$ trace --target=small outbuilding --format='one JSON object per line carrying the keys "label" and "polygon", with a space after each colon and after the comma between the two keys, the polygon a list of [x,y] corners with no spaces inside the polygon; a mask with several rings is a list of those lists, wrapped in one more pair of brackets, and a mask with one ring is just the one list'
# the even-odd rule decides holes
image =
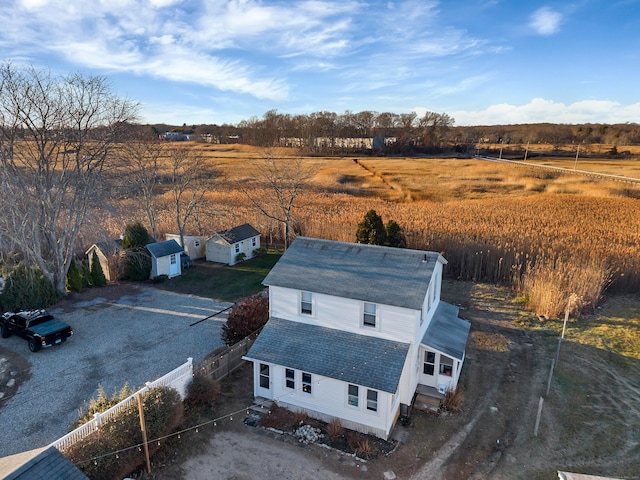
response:
{"label": "small outbuilding", "polygon": [[145,246],[151,255],[151,264],[152,262],[150,277],[152,279],[162,275],[166,275],[170,278],[181,275],[181,265],[180,256],[184,249],[173,239],[167,241],[151,243]]}
{"label": "small outbuilding", "polygon": [[184,244],[181,243],[180,236],[179,234],[165,234],[166,240],[174,240],[183,247],[185,253],[193,260],[206,257],[206,236],[198,235],[184,235]]}
{"label": "small outbuilding", "polygon": [[253,258],[260,247],[260,232],[246,222],[245,224],[226,230],[216,233],[206,240],[206,260],[209,261],[233,265],[241,261]]}
{"label": "small outbuilding", "polygon": [[118,268],[120,264],[120,255],[123,250],[120,244],[114,240],[108,240],[94,243],[85,253],[88,259],[89,265],[91,265],[94,251],[95,252],[103,272],[107,281],[111,281],[118,280]]}

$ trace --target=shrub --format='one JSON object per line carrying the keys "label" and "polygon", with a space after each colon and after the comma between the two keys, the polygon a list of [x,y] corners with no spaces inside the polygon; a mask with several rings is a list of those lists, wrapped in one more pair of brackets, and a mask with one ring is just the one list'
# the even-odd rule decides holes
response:
{"label": "shrub", "polygon": [[235,258],[235,263],[239,263],[245,260],[246,258],[246,254],[243,252],[241,252],[237,254]]}
{"label": "shrub", "polygon": [[443,402],[443,408],[448,411],[454,413],[459,413],[462,409],[462,405],[464,400],[464,396],[459,389],[454,390],[447,390],[444,397]]}
{"label": "shrub", "polygon": [[[94,480],[108,480],[125,477],[134,470],[144,464],[145,458],[140,448],[130,448],[142,442],[142,438],[137,403],[132,403],[116,416],[104,422],[98,431],[74,445],[64,452],[66,457],[75,464],[89,477]],[[166,435],[175,429],[182,419],[182,403],[176,390],[166,387],[157,387],[144,394],[143,405],[148,440],[152,440]],[[149,442],[149,451],[151,455],[160,448],[158,442]],[[120,453],[106,455],[113,452]]]}
{"label": "shrub", "polygon": [[327,425],[327,434],[331,440],[335,441],[342,437],[344,433],[344,429],[339,419],[335,418],[330,421]]}
{"label": "shrub", "polygon": [[98,386],[98,393],[97,397],[90,400],[85,413],[79,415],[79,420],[71,427],[74,429],[93,419],[95,414],[104,412],[114,406],[134,393],[134,390],[130,388],[128,382],[125,383],[119,392],[115,392],[109,397],[106,393],[101,385]]}
{"label": "shrub", "polygon": [[210,406],[220,397],[221,391],[220,383],[215,381],[207,375],[200,374],[196,374],[187,388],[187,395],[184,402],[187,407],[206,406]]}
{"label": "shrub", "polygon": [[95,285],[93,284],[90,267],[86,261],[83,260],[75,264],[77,267],[80,274],[82,288],[89,288]]}
{"label": "shrub", "polygon": [[107,282],[106,278],[97,254],[94,250],[92,257],[90,271],[92,284],[95,286],[105,286]]}
{"label": "shrub", "polygon": [[267,254],[267,248],[263,246],[260,247],[256,249],[254,249],[252,253],[253,257],[258,257],[263,256]]}
{"label": "shrub", "polygon": [[169,278],[168,275],[164,274],[162,274],[153,278],[152,281],[153,283],[157,284],[165,282]]}
{"label": "shrub", "polygon": [[268,320],[269,312],[268,298],[262,293],[258,293],[248,297],[246,297],[235,304],[230,311],[226,324],[222,326],[222,332],[221,339],[228,345],[232,345],[264,326]]}
{"label": "shrub", "polygon": [[82,291],[82,278],[79,270],[74,260],[72,260],[69,267],[67,274],[66,282],[66,286],[69,291],[78,292]]}
{"label": "shrub", "polygon": [[127,250],[125,254],[125,264],[126,278],[133,281],[144,281],[150,278],[151,266],[151,256],[146,248],[142,247],[135,247]]}
{"label": "shrub", "polygon": [[52,282],[44,276],[41,270],[37,267],[33,266],[29,266],[24,262],[20,262],[5,278],[5,285],[0,296],[0,309],[4,311],[11,311],[37,309],[45,308],[54,304],[60,299],[60,295],[56,290]]}

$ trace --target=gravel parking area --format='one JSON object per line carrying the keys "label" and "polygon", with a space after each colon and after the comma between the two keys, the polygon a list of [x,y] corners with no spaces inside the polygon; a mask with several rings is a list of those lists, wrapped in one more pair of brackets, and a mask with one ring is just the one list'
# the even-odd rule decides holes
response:
{"label": "gravel parking area", "polygon": [[192,357],[195,363],[202,361],[208,353],[224,344],[220,338],[221,327],[226,320],[226,313],[191,326],[190,325],[231,305],[200,297],[178,294],[145,286],[132,286],[119,298],[102,297],[63,303],[48,311],[72,326],[75,334],[65,343],[33,353],[29,351],[25,340],[15,336],[0,340],[3,347],[22,356],[31,363],[30,378],[23,383],[13,397],[3,400],[0,418],[0,457],[44,446],[67,433],[78,417],[79,410],[96,396],[100,384],[108,395],[121,389],[126,382],[134,389],[171,371]]}

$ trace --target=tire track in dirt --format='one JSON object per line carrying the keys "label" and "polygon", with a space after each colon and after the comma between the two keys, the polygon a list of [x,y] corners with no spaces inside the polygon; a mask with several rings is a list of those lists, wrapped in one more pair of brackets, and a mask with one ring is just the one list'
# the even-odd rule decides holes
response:
{"label": "tire track in dirt", "polygon": [[[479,410],[466,425],[449,439],[419,471],[411,479],[447,480],[460,478],[480,480],[486,479],[502,460],[503,455],[521,432],[519,430],[529,425],[522,420],[523,414],[518,408],[522,405],[528,405],[537,400],[536,386],[540,383],[540,373],[536,369],[534,364],[533,345],[529,336],[512,328],[503,320],[493,321],[489,319],[472,317],[472,330],[505,335],[511,342],[509,353],[503,361],[504,366],[499,377],[488,390],[483,391],[481,401],[470,408]],[[486,431],[492,439],[484,438],[484,458],[478,459],[474,465],[467,461],[477,449],[477,440],[486,436]],[[468,398],[470,404],[474,399]]]}

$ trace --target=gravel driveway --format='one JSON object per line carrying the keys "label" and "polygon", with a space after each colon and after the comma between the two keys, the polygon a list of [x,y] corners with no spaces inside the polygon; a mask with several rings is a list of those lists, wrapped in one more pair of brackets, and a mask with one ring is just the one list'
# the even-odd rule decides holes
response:
{"label": "gravel driveway", "polygon": [[68,432],[70,427],[78,418],[78,411],[97,395],[100,384],[108,395],[120,390],[126,381],[134,389],[169,372],[184,363],[191,356],[196,364],[201,361],[213,350],[223,345],[220,335],[222,325],[226,320],[226,313],[194,325],[190,325],[231,305],[200,297],[173,293],[149,287],[134,286],[128,294],[114,301],[103,297],[71,304],[71,308],[54,308],[49,311],[73,327],[74,335],[62,345],[31,353],[25,340],[15,336],[1,340],[2,346],[21,355],[31,363],[31,378],[24,382],[13,397],[5,401],[0,414],[0,457],[47,445]]}

